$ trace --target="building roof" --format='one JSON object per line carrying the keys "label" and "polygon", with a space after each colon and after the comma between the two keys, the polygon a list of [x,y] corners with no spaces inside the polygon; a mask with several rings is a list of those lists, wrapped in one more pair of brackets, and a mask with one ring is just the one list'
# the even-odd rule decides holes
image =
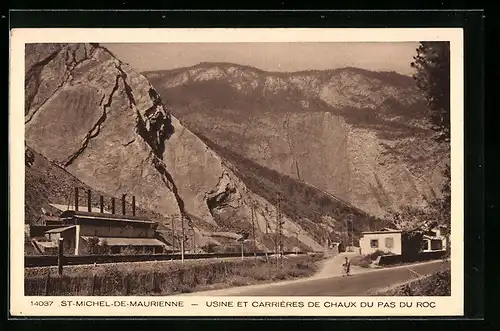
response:
{"label": "building roof", "polygon": [[55,221],[62,222],[62,218],[61,220],[58,216],[47,215],[44,215],[43,218],[44,221]]}
{"label": "building roof", "polygon": [[[56,204],[50,203],[51,206],[63,212],[68,211],[74,211],[76,206],[72,205],[67,206],[69,205]],[[92,207],[92,212],[100,213],[100,208],[96,207]],[[111,214],[111,212],[105,209],[102,211],[106,214]],[[88,209],[87,208],[87,206],[80,206],[80,208]]]}
{"label": "building roof", "polygon": [[401,233],[402,231],[402,230],[386,228],[384,228],[378,231],[372,231],[362,232],[362,234],[376,234],[393,233]]}
{"label": "building roof", "polygon": [[388,227],[384,228],[383,228],[378,231],[387,232],[402,231],[397,229],[391,228],[386,228]]}
{"label": "building roof", "polygon": [[441,240],[444,238],[441,236],[437,236],[427,235],[423,235],[424,240],[425,239],[437,240]]}
{"label": "building roof", "polygon": [[145,218],[141,217],[127,215],[111,214],[92,212],[78,211],[70,210],[62,212],[61,217],[73,217],[75,216],[81,219],[93,219],[114,221],[129,222],[134,223],[157,224],[157,222],[151,221]]}
{"label": "building roof", "polygon": [[[168,246],[163,243],[157,239],[153,238],[134,238],[112,237],[97,237],[100,243],[106,242],[108,246]],[[82,236],[82,239],[87,240],[93,237],[86,236]]]}
{"label": "building roof", "polygon": [[58,247],[57,244],[51,241],[37,241],[36,244],[44,248],[56,248]]}
{"label": "building roof", "polygon": [[63,232],[72,228],[76,228],[74,227],[76,226],[72,225],[70,226],[59,228],[52,229],[45,232],[46,233],[58,233]]}

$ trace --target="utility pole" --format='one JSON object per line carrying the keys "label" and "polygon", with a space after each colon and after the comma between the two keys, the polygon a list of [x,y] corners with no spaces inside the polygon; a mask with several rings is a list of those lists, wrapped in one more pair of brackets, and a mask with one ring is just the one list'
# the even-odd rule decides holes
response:
{"label": "utility pole", "polygon": [[350,215],[351,229],[351,247],[354,247],[353,238],[354,240],[354,230],[353,219],[352,215]]}
{"label": "utility pole", "polygon": [[277,216],[278,224],[278,247],[279,255],[278,255],[280,259],[281,265],[283,264],[283,245],[282,226],[283,224],[281,216],[281,197],[278,196],[278,218]]}
{"label": "utility pole", "polygon": [[197,248],[196,245],[196,236],[194,227],[190,228],[192,229],[192,239],[193,253],[196,253]]}
{"label": "utility pole", "polygon": [[280,206],[280,202],[278,193],[276,197],[277,201],[276,217],[275,234],[275,240],[274,245],[275,243],[275,249],[276,265],[278,265],[279,244],[279,222]]}
{"label": "utility pole", "polygon": [[185,239],[184,226],[184,215],[181,215],[181,261],[183,264],[184,260],[184,243]]}
{"label": "utility pole", "polygon": [[276,251],[277,257],[276,255],[277,261],[277,265],[278,263],[278,259],[280,255],[280,226],[281,212],[280,207],[281,201],[279,195],[277,197],[277,213],[276,222],[277,220],[276,229]]}
{"label": "utility pole", "polygon": [[171,222],[172,228],[172,252],[175,253],[175,227],[174,223],[175,219],[175,216],[173,216],[171,221],[172,223]]}
{"label": "utility pole", "polygon": [[295,235],[296,233],[296,243],[297,249],[296,253],[298,256],[298,249],[300,249],[299,244],[300,246],[299,238],[300,230],[296,230]]}
{"label": "utility pole", "polygon": [[252,233],[253,239],[253,247],[254,259],[256,256],[256,241],[255,230],[254,213],[254,207],[252,204],[251,209],[251,215],[252,225],[252,229],[253,235]]}
{"label": "utility pole", "polygon": [[348,223],[347,218],[345,218],[345,250],[347,253],[348,240],[349,236]]}

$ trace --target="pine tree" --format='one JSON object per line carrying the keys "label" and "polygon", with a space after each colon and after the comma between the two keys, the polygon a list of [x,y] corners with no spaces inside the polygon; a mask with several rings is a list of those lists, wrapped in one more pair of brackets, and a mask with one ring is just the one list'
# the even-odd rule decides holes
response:
{"label": "pine tree", "polygon": [[440,42],[420,42],[419,46],[416,50],[417,53],[411,65],[416,71],[413,76],[418,86],[425,95],[430,112],[429,117],[433,129],[438,133],[437,140],[442,141],[449,142],[450,136],[450,46],[449,42]]}
{"label": "pine tree", "polygon": [[[419,46],[416,50],[417,53],[411,65],[415,70],[414,78],[418,87],[424,94],[427,101],[429,112],[429,120],[431,124],[431,128],[437,133],[436,137],[437,143],[450,144],[450,130],[451,126],[450,117],[450,42],[438,41],[440,42],[420,42]],[[445,235],[449,235],[451,223],[451,172],[448,164],[443,171],[444,181],[441,188],[441,197],[429,203],[429,208],[422,214],[418,218],[425,223],[427,227],[435,225],[435,222],[446,227]],[[416,212],[410,212],[411,217],[402,217],[405,219],[413,218]],[[447,248],[449,251],[449,244]]]}

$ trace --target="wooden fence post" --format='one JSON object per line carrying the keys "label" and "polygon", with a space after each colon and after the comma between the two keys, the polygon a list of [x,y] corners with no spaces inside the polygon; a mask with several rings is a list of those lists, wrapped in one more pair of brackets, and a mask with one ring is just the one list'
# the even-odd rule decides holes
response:
{"label": "wooden fence post", "polygon": [[50,279],[50,267],[48,272],[45,284],[45,296],[48,296],[49,295]]}
{"label": "wooden fence post", "polygon": [[59,276],[62,276],[63,272],[63,258],[64,260],[63,249],[64,240],[63,238],[59,238],[58,247],[58,272]]}
{"label": "wooden fence post", "polygon": [[156,273],[157,272],[153,272],[152,274],[151,287],[151,292],[153,292],[154,293],[156,289],[155,283]]}
{"label": "wooden fence post", "polygon": [[124,282],[124,289],[125,295],[129,295],[130,291],[130,287],[129,276],[128,274],[123,278]]}
{"label": "wooden fence post", "polygon": [[95,287],[96,281],[96,274],[93,274],[92,279],[91,291],[91,295],[94,296],[95,294],[95,289],[96,285]]}

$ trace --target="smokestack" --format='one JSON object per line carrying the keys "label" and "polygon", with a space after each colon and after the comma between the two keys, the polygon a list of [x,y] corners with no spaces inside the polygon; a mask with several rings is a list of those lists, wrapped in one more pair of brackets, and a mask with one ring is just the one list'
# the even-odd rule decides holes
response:
{"label": "smokestack", "polygon": [[135,198],[135,196],[132,196],[132,215],[135,216],[136,214]]}
{"label": "smokestack", "polygon": [[115,198],[113,197],[112,196],[111,201],[112,206],[111,204],[111,210],[112,214],[115,214]]}
{"label": "smokestack", "polygon": [[79,192],[78,187],[75,187],[75,211],[78,211],[79,197]]}
{"label": "smokestack", "polygon": [[126,194],[123,194],[122,197],[122,214],[125,215],[126,213],[126,202],[125,200]]}
{"label": "smokestack", "polygon": [[87,202],[88,212],[92,212],[91,190],[89,189],[88,188],[87,195]]}
{"label": "smokestack", "polygon": [[104,211],[104,199],[102,195],[100,195],[100,213],[103,213]]}

